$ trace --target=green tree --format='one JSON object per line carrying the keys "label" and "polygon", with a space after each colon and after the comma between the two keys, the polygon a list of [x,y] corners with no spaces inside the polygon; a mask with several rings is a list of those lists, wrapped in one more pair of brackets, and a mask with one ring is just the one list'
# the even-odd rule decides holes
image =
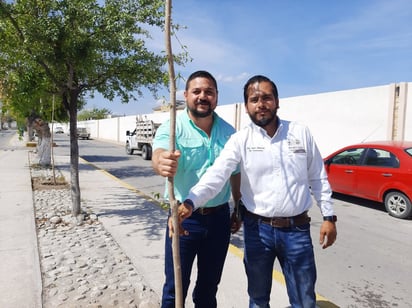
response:
{"label": "green tree", "polygon": [[[28,65],[17,62],[10,69],[6,66],[10,65],[2,58],[0,58],[0,76],[7,76],[2,78],[1,89],[3,97],[3,109],[17,119],[20,125],[25,122],[28,133],[26,135],[29,142],[33,139],[33,135],[32,131],[34,119],[39,118],[47,125],[42,126],[42,130],[38,129],[37,133],[45,143],[45,150],[50,151],[50,147],[46,139],[50,137],[50,129],[47,122],[54,121],[63,122],[69,119],[68,114],[63,104],[55,103],[56,94],[49,91],[50,87],[47,83],[47,79],[42,71],[28,69]],[[78,105],[80,109],[85,103],[80,99]],[[43,162],[46,166],[50,164],[50,159]]]}
{"label": "green tree", "polygon": [[[25,67],[24,75],[44,76],[44,93],[54,93],[70,116],[70,132],[76,132],[78,103],[85,93],[97,91],[110,100],[119,96],[124,103],[141,96],[143,88],[147,88],[155,94],[158,88],[167,84],[168,80],[165,68],[165,55],[152,52],[146,46],[146,40],[150,39],[149,29],[154,28],[164,28],[164,0],[107,0],[103,6],[93,0],[52,0],[32,1],[28,0],[10,1],[0,0],[0,39],[2,64],[6,64],[2,78],[7,79],[9,73]],[[72,206],[73,215],[77,217],[80,213],[80,194],[78,170],[79,156],[76,134],[71,133],[70,138],[70,151]],[[183,64],[185,60],[185,55],[176,57],[176,61]]]}
{"label": "green tree", "polygon": [[104,119],[113,113],[109,109],[105,108],[101,108],[101,109],[95,107],[90,110],[83,110],[78,113],[78,115],[77,120],[80,121],[91,120],[91,119],[95,120],[100,119]]}

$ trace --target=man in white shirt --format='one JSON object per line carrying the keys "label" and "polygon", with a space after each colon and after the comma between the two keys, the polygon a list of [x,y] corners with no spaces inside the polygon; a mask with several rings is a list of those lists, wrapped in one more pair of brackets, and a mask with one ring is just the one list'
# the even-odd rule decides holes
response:
{"label": "man in white shirt", "polygon": [[268,77],[258,75],[249,79],[244,87],[244,98],[246,110],[252,121],[248,126],[231,136],[220,155],[199,181],[190,191],[185,201],[179,208],[180,219],[183,220],[191,215],[192,211],[200,207],[220,191],[222,186],[236,168],[240,165],[243,210],[244,240],[245,244],[244,261],[248,281],[249,307],[269,307],[273,267],[275,259],[279,260],[286,282],[289,300],[292,307],[316,307],[315,285],[316,279],[316,269],[312,242],[310,234],[310,218],[307,213],[312,204],[313,195],[324,218],[320,231],[320,243],[324,249],[331,246],[336,239],[336,217],[333,210],[331,198],[331,191],[320,153],[308,128],[298,123],[282,120],[276,115],[279,104],[277,87]]}

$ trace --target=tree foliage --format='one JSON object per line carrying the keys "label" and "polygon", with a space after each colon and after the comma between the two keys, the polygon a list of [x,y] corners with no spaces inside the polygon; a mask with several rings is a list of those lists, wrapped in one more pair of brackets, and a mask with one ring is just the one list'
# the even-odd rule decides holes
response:
{"label": "tree foliage", "polygon": [[78,113],[78,117],[77,120],[79,121],[92,120],[104,119],[108,117],[108,116],[112,114],[112,112],[106,108],[100,108],[102,109],[97,108],[93,108],[89,110],[82,110],[82,111]]}
{"label": "tree foliage", "polygon": [[119,95],[124,103],[137,98],[134,93],[141,94],[141,87],[146,87],[155,92],[158,86],[167,83],[167,76],[164,68],[165,60],[164,55],[158,55],[146,48],[145,40],[151,39],[148,30],[154,26],[162,27],[163,21],[162,1],[107,1],[105,6],[101,6],[95,0],[79,0],[61,1],[51,0],[35,1],[23,0],[7,4],[4,0],[0,1],[1,27],[0,44],[5,47],[2,52],[2,64],[7,64],[3,70],[26,74],[28,79],[35,79],[39,82],[46,78],[48,92],[62,94],[76,88],[80,94],[90,91],[97,91],[110,100]]}
{"label": "tree foliage", "polygon": [[[86,93],[97,91],[110,101],[119,96],[124,103],[137,98],[142,94],[142,88],[147,88],[154,93],[159,87],[167,84],[168,80],[165,65],[166,61],[164,53],[157,54],[147,48],[146,41],[151,39],[149,30],[153,28],[164,28],[164,0],[107,0],[103,6],[94,0],[44,0],[40,1],[26,0],[10,1],[0,0],[0,79],[4,85],[2,90],[10,105],[17,110],[23,109],[25,113],[39,103],[40,98],[53,95],[69,115],[71,132],[75,132],[77,127],[77,114],[79,103]],[[71,134],[71,175],[73,210],[74,215],[80,214],[80,195],[78,175],[78,145],[76,135]],[[175,56],[178,63],[184,63],[185,56]]]}

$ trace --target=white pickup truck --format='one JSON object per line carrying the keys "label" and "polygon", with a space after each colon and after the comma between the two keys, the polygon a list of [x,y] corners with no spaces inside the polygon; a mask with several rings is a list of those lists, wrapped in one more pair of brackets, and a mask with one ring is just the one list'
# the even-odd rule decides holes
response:
{"label": "white pickup truck", "polygon": [[90,134],[89,130],[85,127],[78,127],[77,130],[77,138],[82,139],[90,139]]}
{"label": "white pickup truck", "polygon": [[139,115],[136,118],[136,128],[132,131],[126,131],[126,143],[125,147],[127,155],[133,155],[134,151],[138,151],[141,155],[144,160],[150,160],[152,156],[152,143],[157,129],[160,125],[160,123],[155,123],[151,120],[140,120]]}

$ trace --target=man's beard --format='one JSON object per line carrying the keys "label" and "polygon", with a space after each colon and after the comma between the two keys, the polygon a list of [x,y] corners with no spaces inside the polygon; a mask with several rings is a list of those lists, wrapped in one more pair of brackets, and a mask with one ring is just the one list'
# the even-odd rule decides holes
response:
{"label": "man's beard", "polygon": [[[212,114],[213,111],[210,105],[211,104],[207,104],[209,108],[205,111],[199,112],[196,107],[200,104],[196,104],[193,108],[188,106],[188,108],[190,112],[194,117],[199,118],[204,118]],[[204,103],[203,105],[205,105]]]}
{"label": "man's beard", "polygon": [[276,117],[276,109],[271,111],[270,112],[269,116],[262,118],[258,120],[256,114],[249,114],[250,118],[254,124],[255,124],[261,127],[264,127],[271,123]]}

